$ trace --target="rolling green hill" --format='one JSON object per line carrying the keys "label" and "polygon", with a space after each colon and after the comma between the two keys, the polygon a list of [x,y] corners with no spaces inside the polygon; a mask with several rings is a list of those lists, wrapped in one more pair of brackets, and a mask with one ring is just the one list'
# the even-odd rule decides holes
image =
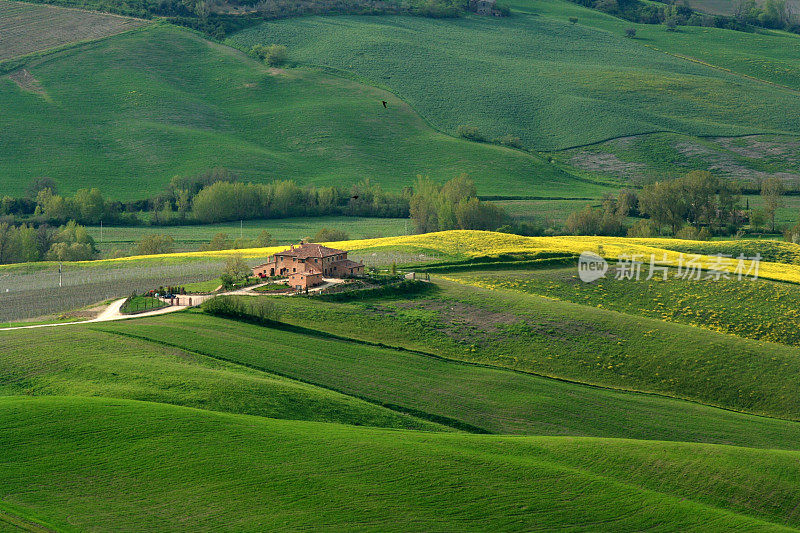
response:
{"label": "rolling green hill", "polygon": [[[179,349],[189,346],[207,356],[313,384],[444,424],[471,432],[591,436],[693,441],[753,446],[794,448],[800,423],[756,417],[662,397],[623,392],[564,382],[498,368],[462,364],[453,354],[446,360],[417,353],[388,349],[290,331],[283,331],[200,315],[188,314],[91,327]],[[414,339],[403,325],[395,323],[396,331],[413,345]],[[353,328],[348,309],[342,305],[341,323]],[[382,328],[374,327],[387,343],[402,345],[402,341],[390,338]],[[503,363],[485,359],[496,366],[501,368]],[[596,410],[596,405],[604,405],[602,412]]]}
{"label": "rolling green hill", "polygon": [[[0,331],[0,481],[0,532],[10,523],[58,531],[97,529],[158,530],[280,529],[437,530],[577,530],[786,531],[800,529],[797,507],[800,427],[797,397],[798,349],[664,321],[658,300],[691,293],[723,322],[740,312],[724,291],[678,284],[618,293],[618,312],[596,307],[603,295],[583,293],[570,286],[566,270],[441,273],[434,289],[416,296],[361,299],[342,303],[299,297],[276,299],[284,326],[272,327],[211,316],[198,310],[110,323],[78,324],[39,330]],[[503,249],[571,239],[530,239],[486,233],[453,232],[418,238],[446,252],[461,237],[461,254],[475,252],[467,244]],[[744,302],[775,298],[781,285],[767,281],[753,284]],[[763,248],[774,259],[792,260],[793,244]],[[767,323],[778,311],[758,308],[760,322]],[[744,248],[762,243],[733,242],[719,245]],[[797,312],[793,300],[784,302],[782,313]],[[100,264],[86,264],[86,270],[97,274]]]}
{"label": "rolling green hill", "polygon": [[[479,365],[464,365],[461,361],[326,338],[305,332],[283,331],[191,313],[136,320],[117,324],[88,324],[45,329],[0,332],[0,395],[108,397],[158,402],[204,409],[277,418],[333,422],[384,427],[517,434],[591,436],[716,443],[765,448],[794,449],[800,436],[800,423],[743,414],[661,396],[622,392]],[[349,323],[349,308],[341,306],[343,323]]]}
{"label": "rolling green hill", "polygon": [[440,530],[555,529],[632,531],[670,529],[685,531],[788,531],[799,522],[795,513],[799,452],[762,450],[710,445],[594,439],[444,435],[379,430],[318,423],[281,421],[124,400],[57,398],[37,399],[10,397],[0,399],[0,425],[15,430],[0,432],[4,460],[0,465],[0,516],[16,516],[57,529],[194,530],[231,529]]}
{"label": "rolling green hill", "polygon": [[[637,46],[659,51],[663,54],[670,55],[720,70],[724,70],[800,90],[800,68],[795,60],[800,50],[800,36],[791,33],[774,30],[757,29],[752,32],[746,32],[694,26],[681,26],[674,32],[667,31],[664,25],[638,24],[627,21],[562,0],[512,0],[511,5],[521,13],[545,18],[552,21],[566,23],[568,16],[578,16],[578,25],[583,25],[619,36],[623,35],[625,28],[634,27],[636,31],[636,39],[626,39]],[[745,108],[738,111],[744,119],[748,112]],[[692,98],[704,93],[693,93]]]}
{"label": "rolling green hill", "polygon": [[[351,338],[416,350],[453,359],[508,368],[610,388],[650,392],[740,411],[800,420],[800,406],[794,376],[800,363],[798,348],[718,333],[700,328],[653,319],[504,289],[479,287],[436,280],[442,290],[438,293],[410,299],[340,303],[291,298],[282,304],[284,322]],[[660,309],[658,303],[643,298],[641,305]],[[158,337],[165,340],[173,331],[165,329]],[[188,336],[186,342],[198,342],[197,337]]]}
{"label": "rolling green hill", "polygon": [[386,92],[310,69],[272,70],[237,51],[205,40],[191,32],[166,25],[159,25],[46,56],[25,66],[38,85],[37,91],[26,90],[7,77],[0,78],[0,128],[11,133],[0,146],[0,158],[4,161],[3,194],[21,194],[33,176],[53,177],[63,192],[98,185],[108,196],[123,199],[141,198],[159,192],[174,175],[191,175],[221,166],[240,174],[244,180],[294,179],[302,183],[347,185],[369,177],[395,192],[412,183],[419,173],[443,180],[468,172],[475,180],[480,194],[523,194],[547,196],[594,196],[600,188],[576,179],[536,156],[505,148],[469,142],[434,132],[408,105]]}
{"label": "rolling green hill", "polygon": [[638,315],[698,326],[747,338],[796,346],[800,345],[796,324],[800,315],[800,288],[796,284],[782,283],[765,280],[743,281],[732,279],[687,280],[678,278],[676,269],[671,270],[668,280],[663,280],[658,273],[654,280],[645,280],[649,269],[645,266],[640,281],[618,280],[611,275],[590,284],[581,282],[574,267],[553,269],[468,272],[451,275],[468,284],[518,291]]}
{"label": "rolling green hill", "polygon": [[[316,17],[268,22],[235,34],[228,41],[245,48],[257,43],[279,43],[287,45],[292,59],[309,64],[324,65],[360,76],[394,91],[438,127],[453,133],[461,123],[479,127],[488,137],[511,135],[519,137],[526,146],[542,150],[556,150],[617,137],[669,130],[692,135],[736,135],[769,132],[800,133],[790,116],[800,108],[800,94],[656,50],[662,46],[676,55],[703,48],[713,61],[727,53],[731,56],[719,66],[757,73],[786,65],[789,72],[774,73],[766,79],[789,83],[797,65],[789,65],[800,46],[800,39],[789,35],[755,36],[697,28],[683,30],[675,37],[659,26],[640,29],[647,37],[626,39],[623,32],[631,23],[559,1],[515,3],[517,9],[509,18],[465,17],[455,20],[433,20],[408,17]],[[743,46],[753,44],[754,54],[770,61],[744,60],[750,49]],[[576,14],[580,22],[572,26],[567,19]]]}
{"label": "rolling green hill", "polygon": [[100,396],[167,403],[211,410],[271,417],[417,429],[444,430],[448,428],[377,406],[354,397],[205,356],[189,350],[182,350],[154,343],[93,330],[83,326],[79,328],[50,328],[0,332],[0,395],[29,395]]}

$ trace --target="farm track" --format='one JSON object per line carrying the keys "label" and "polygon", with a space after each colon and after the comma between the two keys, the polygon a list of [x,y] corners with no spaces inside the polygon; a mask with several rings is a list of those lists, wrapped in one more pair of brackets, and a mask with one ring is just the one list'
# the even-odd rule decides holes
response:
{"label": "farm track", "polygon": [[[95,318],[81,321],[44,324],[37,324],[26,326],[19,326],[0,328],[1,331],[50,327],[124,320],[154,316],[175,312],[200,305],[205,301],[215,296],[215,294],[178,297],[178,304],[146,312],[133,314],[124,314],[119,311],[127,298],[118,299],[109,304],[107,308]],[[263,283],[257,285],[218,294],[218,296],[258,296],[254,289],[267,284]],[[327,284],[315,289],[312,293],[336,283],[341,283],[341,280],[330,280]],[[181,304],[181,297],[185,301],[191,298],[191,306],[188,302]]]}
{"label": "farm track", "polygon": [[17,326],[5,328],[0,328],[1,331],[42,328],[91,323],[106,322],[161,315],[174,312],[181,311],[189,307],[176,305],[136,314],[123,314],[120,310],[127,298],[123,298],[113,301],[97,318],[81,321],[44,324],[38,324],[26,326]]}

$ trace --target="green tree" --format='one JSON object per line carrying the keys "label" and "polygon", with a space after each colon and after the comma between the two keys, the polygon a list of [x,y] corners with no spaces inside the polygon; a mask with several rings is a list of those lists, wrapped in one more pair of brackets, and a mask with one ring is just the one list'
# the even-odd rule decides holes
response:
{"label": "green tree", "polygon": [[765,225],[769,219],[768,215],[764,209],[755,209],[751,211],[750,216],[749,222],[752,230],[756,231],[760,231]]}
{"label": "green tree", "polygon": [[26,196],[35,200],[40,192],[48,188],[54,195],[57,191],[57,187],[55,181],[49,177],[34,177],[31,181],[26,190]]}
{"label": "green tree", "polygon": [[784,206],[783,196],[785,192],[784,182],[775,177],[769,177],[762,182],[761,192],[761,196],[763,200],[763,208],[768,217],[771,222],[771,230],[775,233],[775,218],[778,209]]}
{"label": "green tree", "polygon": [[253,241],[253,248],[262,248],[272,246],[278,243],[269,232],[263,229]]}
{"label": "green tree", "polygon": [[199,251],[216,251],[232,249],[233,245],[227,233],[220,232],[214,235],[210,242],[201,246]]}
{"label": "green tree", "polygon": [[344,231],[339,229],[335,229],[323,227],[316,233],[312,240],[317,243],[322,242],[326,242],[345,241],[350,239],[349,235]]}
{"label": "green tree", "polygon": [[658,224],[670,226],[673,235],[675,235],[686,219],[689,212],[689,203],[683,195],[683,188],[677,179],[672,181],[658,182],[644,187],[639,194],[639,209],[641,213],[647,215]]}
{"label": "green tree", "polygon": [[227,258],[223,275],[227,276],[236,282],[245,281],[249,278],[252,272],[251,268],[247,265],[241,255],[234,255]]}
{"label": "green tree", "polygon": [[418,176],[414,188],[414,193],[410,201],[410,215],[417,233],[424,233],[439,231],[438,211],[439,193],[439,188],[437,184],[427,177]]}
{"label": "green tree", "polygon": [[483,142],[486,140],[485,136],[481,133],[477,127],[468,125],[460,125],[457,129],[457,134],[461,137],[470,140],[478,142]]}
{"label": "green tree", "polygon": [[172,237],[165,234],[152,234],[144,236],[137,245],[137,255],[152,255],[173,253],[174,249],[174,241]]}

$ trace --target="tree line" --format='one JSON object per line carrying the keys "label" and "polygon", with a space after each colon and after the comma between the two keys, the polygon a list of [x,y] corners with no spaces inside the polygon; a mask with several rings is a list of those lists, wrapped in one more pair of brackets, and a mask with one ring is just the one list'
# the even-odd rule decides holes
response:
{"label": "tree line", "polygon": [[[687,0],[656,0],[665,5],[659,5],[641,0],[570,0],[575,3],[607,13],[629,21],[645,24],[663,24],[673,32],[680,25],[713,27],[741,31],[749,31],[754,27],[786,30],[795,33],[800,33],[800,21],[793,12],[786,0],[767,0],[761,4],[753,0],[739,0],[733,15],[729,16],[719,15],[711,15],[698,12],[691,8]],[[634,36],[636,30],[632,28],[627,36]],[[576,23],[578,19],[573,17],[569,22]]]}
{"label": "tree line", "polygon": [[58,195],[55,182],[48,178],[38,178],[33,181],[25,197],[17,198],[7,196],[0,199],[0,220],[10,224],[63,224],[71,220],[88,225],[96,225],[102,222],[109,225],[145,225],[162,226],[256,219],[285,218],[303,216],[337,215],[369,217],[407,217],[409,213],[410,188],[398,193],[386,192],[377,184],[366,179],[348,188],[301,186],[290,180],[278,180],[268,184],[246,183],[240,182],[229,172],[219,169],[191,178],[174,177],[164,192],[153,198],[124,203],[106,198],[98,188],[81,189],[71,196]]}
{"label": "tree line", "polygon": [[301,187],[292,181],[276,181],[269,184],[241,183],[220,181],[202,189],[192,201],[192,215],[197,221],[209,223],[248,219],[263,219],[305,216],[337,215],[375,217],[408,217],[410,192],[388,193],[377,184],[365,180],[347,189],[332,187]]}
{"label": "tree line", "polygon": [[35,227],[27,224],[13,225],[0,221],[0,264],[31,262],[46,260],[57,261],[75,261],[92,259],[96,252],[95,242],[84,227],[72,222],[59,227],[53,227],[46,225]]}
{"label": "tree line", "polygon": [[426,177],[418,177],[410,201],[410,213],[416,233],[423,233],[455,229],[496,230],[508,222],[509,218],[504,210],[492,204],[480,201],[477,197],[476,187],[473,181],[463,175],[441,185]]}
{"label": "tree line", "polygon": [[[783,196],[786,192],[783,182],[778,178],[772,177],[763,180],[761,186],[761,207],[750,210],[749,201],[743,209],[741,189],[735,182],[717,177],[706,171],[693,171],[680,178],[652,183],[637,191],[624,190],[616,195],[606,195],[600,207],[588,206],[571,214],[565,221],[565,233],[580,235],[601,235],[639,237],[650,237],[668,234],[678,238],[703,240],[715,235],[739,235],[747,224],[755,232],[766,228],[776,232],[776,212],[784,205]],[[641,217],[631,226],[626,226],[627,217]]]}

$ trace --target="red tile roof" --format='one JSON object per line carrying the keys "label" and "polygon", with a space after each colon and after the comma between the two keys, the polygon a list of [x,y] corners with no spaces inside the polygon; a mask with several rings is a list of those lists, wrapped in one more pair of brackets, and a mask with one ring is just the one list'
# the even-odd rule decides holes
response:
{"label": "red tile roof", "polygon": [[361,265],[363,264],[347,259],[339,261],[332,263],[335,265],[346,268],[360,267],[364,265]]}
{"label": "red tile roof", "polygon": [[286,256],[295,257],[299,259],[314,258],[319,258],[342,254],[346,254],[347,252],[340,250],[327,247],[317,244],[313,244],[307,243],[294,247],[294,249],[290,249],[274,254],[276,256]]}

